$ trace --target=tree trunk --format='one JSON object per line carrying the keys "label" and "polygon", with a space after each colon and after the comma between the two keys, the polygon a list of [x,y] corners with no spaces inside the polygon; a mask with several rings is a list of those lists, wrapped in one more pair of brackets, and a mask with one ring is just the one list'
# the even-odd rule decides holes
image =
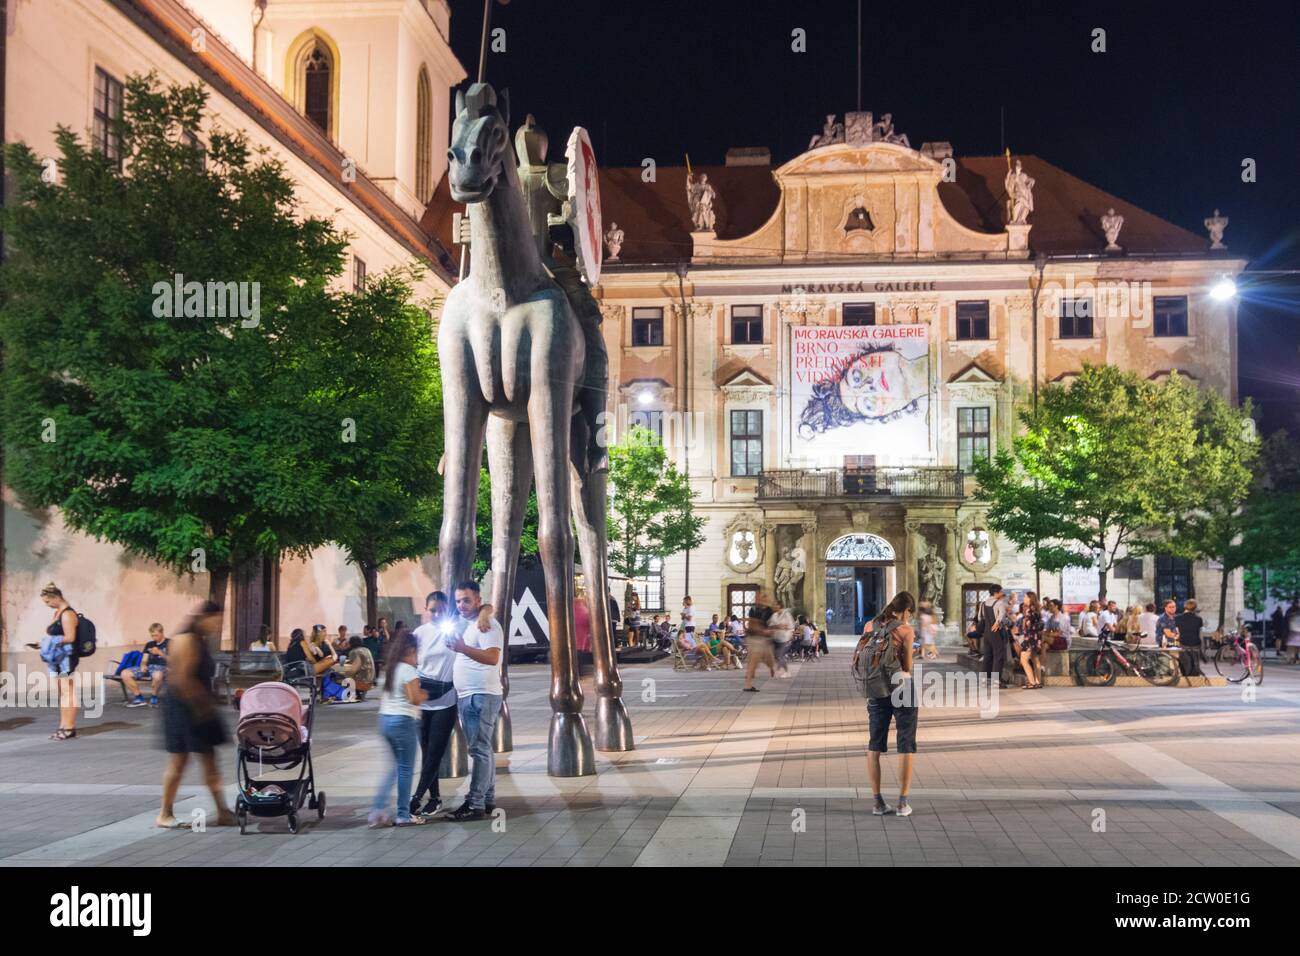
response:
{"label": "tree trunk", "polygon": [[[222,609],[222,615],[221,628],[224,628],[224,613],[226,606],[227,593],[230,581],[231,569],[227,567],[212,569],[209,573],[209,585],[208,600]],[[237,666],[238,643],[235,639],[234,646]],[[220,650],[219,642],[216,650]]]}
{"label": "tree trunk", "polygon": [[1099,587],[1098,592],[1099,600],[1104,607],[1106,603],[1107,588],[1108,568],[1102,567],[1099,562]]}
{"label": "tree trunk", "polygon": [[1218,630],[1222,633],[1225,625],[1226,613],[1226,598],[1228,589],[1229,577],[1231,571],[1225,562],[1221,575],[1219,608],[1218,621]]}
{"label": "tree trunk", "polygon": [[377,577],[378,569],[375,564],[368,562],[362,562],[361,567],[364,581],[365,593],[366,623],[372,627],[377,625],[378,611]]}

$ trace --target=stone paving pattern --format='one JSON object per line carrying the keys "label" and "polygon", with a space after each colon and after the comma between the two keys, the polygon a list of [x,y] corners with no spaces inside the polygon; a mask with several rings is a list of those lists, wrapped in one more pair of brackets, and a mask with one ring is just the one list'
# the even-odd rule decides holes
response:
{"label": "stone paving pattern", "polygon": [[[840,647],[823,661],[795,665],[790,680],[760,680],[760,694],[742,694],[739,672],[674,673],[668,663],[623,668],[638,749],[626,754],[600,755],[598,776],[560,781],[546,776],[547,669],[532,665],[512,669],[515,751],[499,757],[498,802],[505,812],[503,833],[489,821],[373,831],[364,828],[370,797],[387,759],[375,729],[375,702],[321,708],[314,737],[317,782],[328,795],[329,816],[291,836],[282,819],[254,821],[254,833],[210,826],[204,833],[154,828],[164,756],[158,748],[157,711],[125,708],[112,687],[104,716],[84,723],[80,738],[58,744],[45,739],[56,725],[54,710],[0,710],[0,866],[119,865],[401,865],[406,866],[629,865],[1046,865],[1298,865],[1300,850],[1300,669],[1271,664],[1252,702],[1237,688],[1051,688],[1002,692],[997,717],[985,718],[973,707],[923,707],[910,818],[872,816],[865,756],[866,712],[847,669],[848,653]],[[211,806],[194,766],[188,773],[177,814]],[[895,755],[885,757],[886,797],[896,797]],[[234,749],[226,748],[222,763],[232,800]],[[444,795],[465,789],[465,778],[444,782]],[[924,666],[949,672],[953,663]]]}

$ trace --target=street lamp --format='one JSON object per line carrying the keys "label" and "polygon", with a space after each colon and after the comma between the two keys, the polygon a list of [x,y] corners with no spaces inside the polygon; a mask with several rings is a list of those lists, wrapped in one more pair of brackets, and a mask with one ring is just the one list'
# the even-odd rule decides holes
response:
{"label": "street lamp", "polygon": [[1237,287],[1233,279],[1224,274],[1219,280],[1210,290],[1210,295],[1212,299],[1223,302],[1235,298],[1237,294]]}

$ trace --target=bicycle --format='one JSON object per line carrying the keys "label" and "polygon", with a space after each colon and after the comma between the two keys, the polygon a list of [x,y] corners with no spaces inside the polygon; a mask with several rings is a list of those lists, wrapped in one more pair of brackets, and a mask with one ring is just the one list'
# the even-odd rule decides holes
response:
{"label": "bicycle", "polygon": [[1214,656],[1216,672],[1227,679],[1230,683],[1239,683],[1251,676],[1255,684],[1261,683],[1263,678],[1263,655],[1250,638],[1249,634],[1239,631],[1230,635],[1226,635]]}
{"label": "bicycle", "polygon": [[1082,652],[1076,657],[1073,668],[1079,684],[1090,686],[1112,686],[1122,670],[1126,674],[1139,676],[1154,686],[1172,686],[1178,683],[1180,676],[1178,664],[1172,655],[1160,649],[1134,648],[1129,659],[1107,635],[1099,639],[1097,648]]}

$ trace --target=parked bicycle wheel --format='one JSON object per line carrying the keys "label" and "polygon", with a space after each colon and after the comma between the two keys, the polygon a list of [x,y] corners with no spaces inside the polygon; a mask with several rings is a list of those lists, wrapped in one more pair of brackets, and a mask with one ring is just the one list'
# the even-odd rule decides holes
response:
{"label": "parked bicycle wheel", "polygon": [[1221,646],[1215,658],[1216,672],[1232,683],[1242,682],[1249,676],[1253,677],[1256,683],[1262,682],[1262,659],[1252,643],[1241,645],[1228,643]]}
{"label": "parked bicycle wheel", "polygon": [[1079,683],[1090,686],[1113,686],[1118,674],[1118,669],[1112,657],[1103,651],[1089,651],[1076,656],[1074,670]]}
{"label": "parked bicycle wheel", "polygon": [[1180,672],[1177,660],[1169,652],[1158,650],[1151,650],[1135,653],[1133,662],[1139,674],[1149,683],[1156,686],[1172,686],[1179,682]]}

